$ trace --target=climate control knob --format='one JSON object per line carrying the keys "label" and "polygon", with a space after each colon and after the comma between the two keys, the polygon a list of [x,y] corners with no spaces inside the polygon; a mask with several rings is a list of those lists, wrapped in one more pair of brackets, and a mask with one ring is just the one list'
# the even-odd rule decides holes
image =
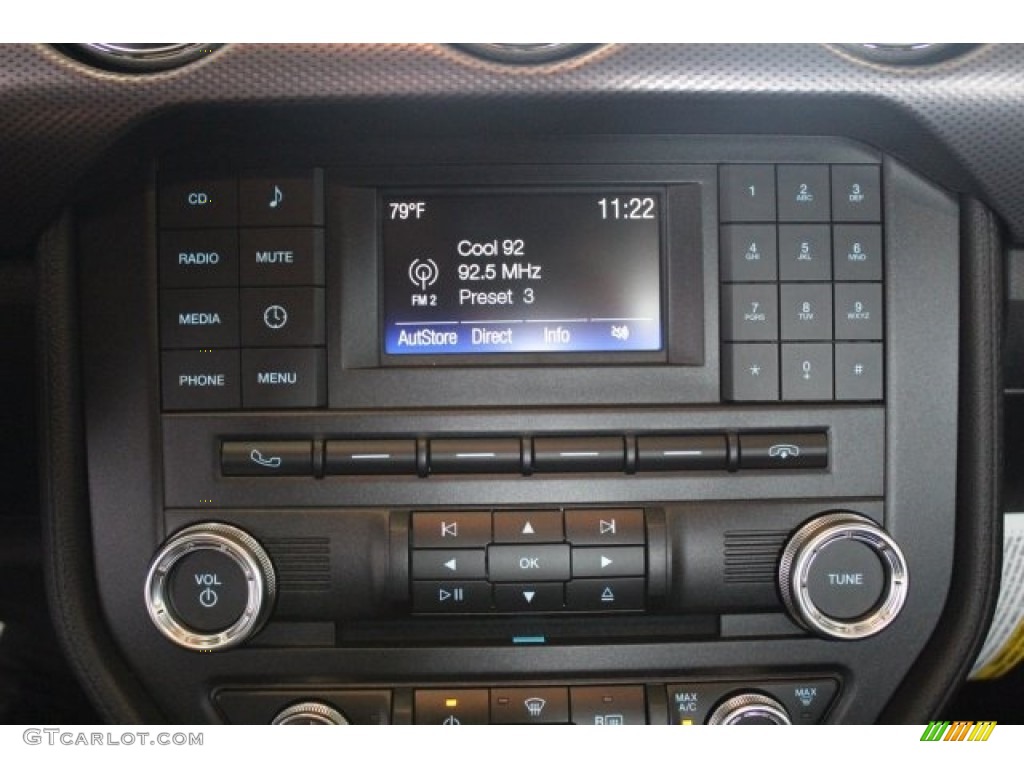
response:
{"label": "climate control knob", "polygon": [[206,523],[189,527],[172,536],[157,553],[149,570],[145,587],[145,598],[149,615],[158,630],[174,643],[191,650],[208,651],[228,648],[242,643],[261,629],[271,610],[276,593],[276,577],[269,557],[261,545],[250,535],[238,528],[221,523]]}
{"label": "climate control knob", "polygon": [[731,696],[717,705],[710,714],[707,721],[707,725],[792,725],[786,708],[776,700],[766,695],[753,693],[745,693]]}
{"label": "climate control knob", "polygon": [[871,519],[853,513],[840,511],[827,514],[807,522],[792,536],[783,550],[779,570],[779,587],[783,601],[793,618],[807,629],[827,638],[851,640],[872,636],[883,630],[897,617],[905,602],[909,581],[905,557],[896,542]]}

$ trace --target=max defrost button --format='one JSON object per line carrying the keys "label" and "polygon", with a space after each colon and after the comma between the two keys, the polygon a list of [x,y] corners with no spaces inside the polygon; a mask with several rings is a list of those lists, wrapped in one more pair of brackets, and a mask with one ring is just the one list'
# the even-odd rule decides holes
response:
{"label": "max defrost button", "polygon": [[312,441],[255,441],[226,441],[222,444],[221,457],[222,474],[226,476],[304,476],[313,474],[312,449]]}
{"label": "max defrost button", "polygon": [[240,407],[240,386],[239,377],[240,359],[239,350],[193,351],[171,351],[162,353],[162,400],[164,410],[171,411],[198,410],[221,410],[234,409]]}

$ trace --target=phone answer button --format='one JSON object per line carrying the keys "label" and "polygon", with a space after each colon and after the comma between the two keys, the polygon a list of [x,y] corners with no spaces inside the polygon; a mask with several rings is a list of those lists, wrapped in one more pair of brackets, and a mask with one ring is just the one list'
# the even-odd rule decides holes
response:
{"label": "phone answer button", "polygon": [[313,474],[313,441],[256,441],[223,441],[221,448],[221,464],[222,474],[226,476],[309,476]]}

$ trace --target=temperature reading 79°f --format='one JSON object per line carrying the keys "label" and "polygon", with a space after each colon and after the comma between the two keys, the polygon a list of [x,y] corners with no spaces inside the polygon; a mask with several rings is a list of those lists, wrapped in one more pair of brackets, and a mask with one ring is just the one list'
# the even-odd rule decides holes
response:
{"label": "temperature reading 79\u00b0f", "polygon": [[388,203],[389,215],[390,220],[419,220],[423,218],[426,212],[426,202],[421,200],[419,201],[393,201]]}

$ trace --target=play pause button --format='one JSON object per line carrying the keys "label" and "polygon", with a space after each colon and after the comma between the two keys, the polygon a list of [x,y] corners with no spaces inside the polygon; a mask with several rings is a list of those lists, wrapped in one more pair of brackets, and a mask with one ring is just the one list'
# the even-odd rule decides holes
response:
{"label": "play pause button", "polygon": [[532,585],[508,584],[500,584],[495,586],[494,596],[497,610],[503,612],[546,612],[559,611],[563,609],[563,584],[541,583]]}
{"label": "play pause button", "polygon": [[488,582],[456,581],[437,582],[433,581],[413,581],[413,607],[415,612],[446,613],[473,613],[490,611],[491,604],[491,590]]}

